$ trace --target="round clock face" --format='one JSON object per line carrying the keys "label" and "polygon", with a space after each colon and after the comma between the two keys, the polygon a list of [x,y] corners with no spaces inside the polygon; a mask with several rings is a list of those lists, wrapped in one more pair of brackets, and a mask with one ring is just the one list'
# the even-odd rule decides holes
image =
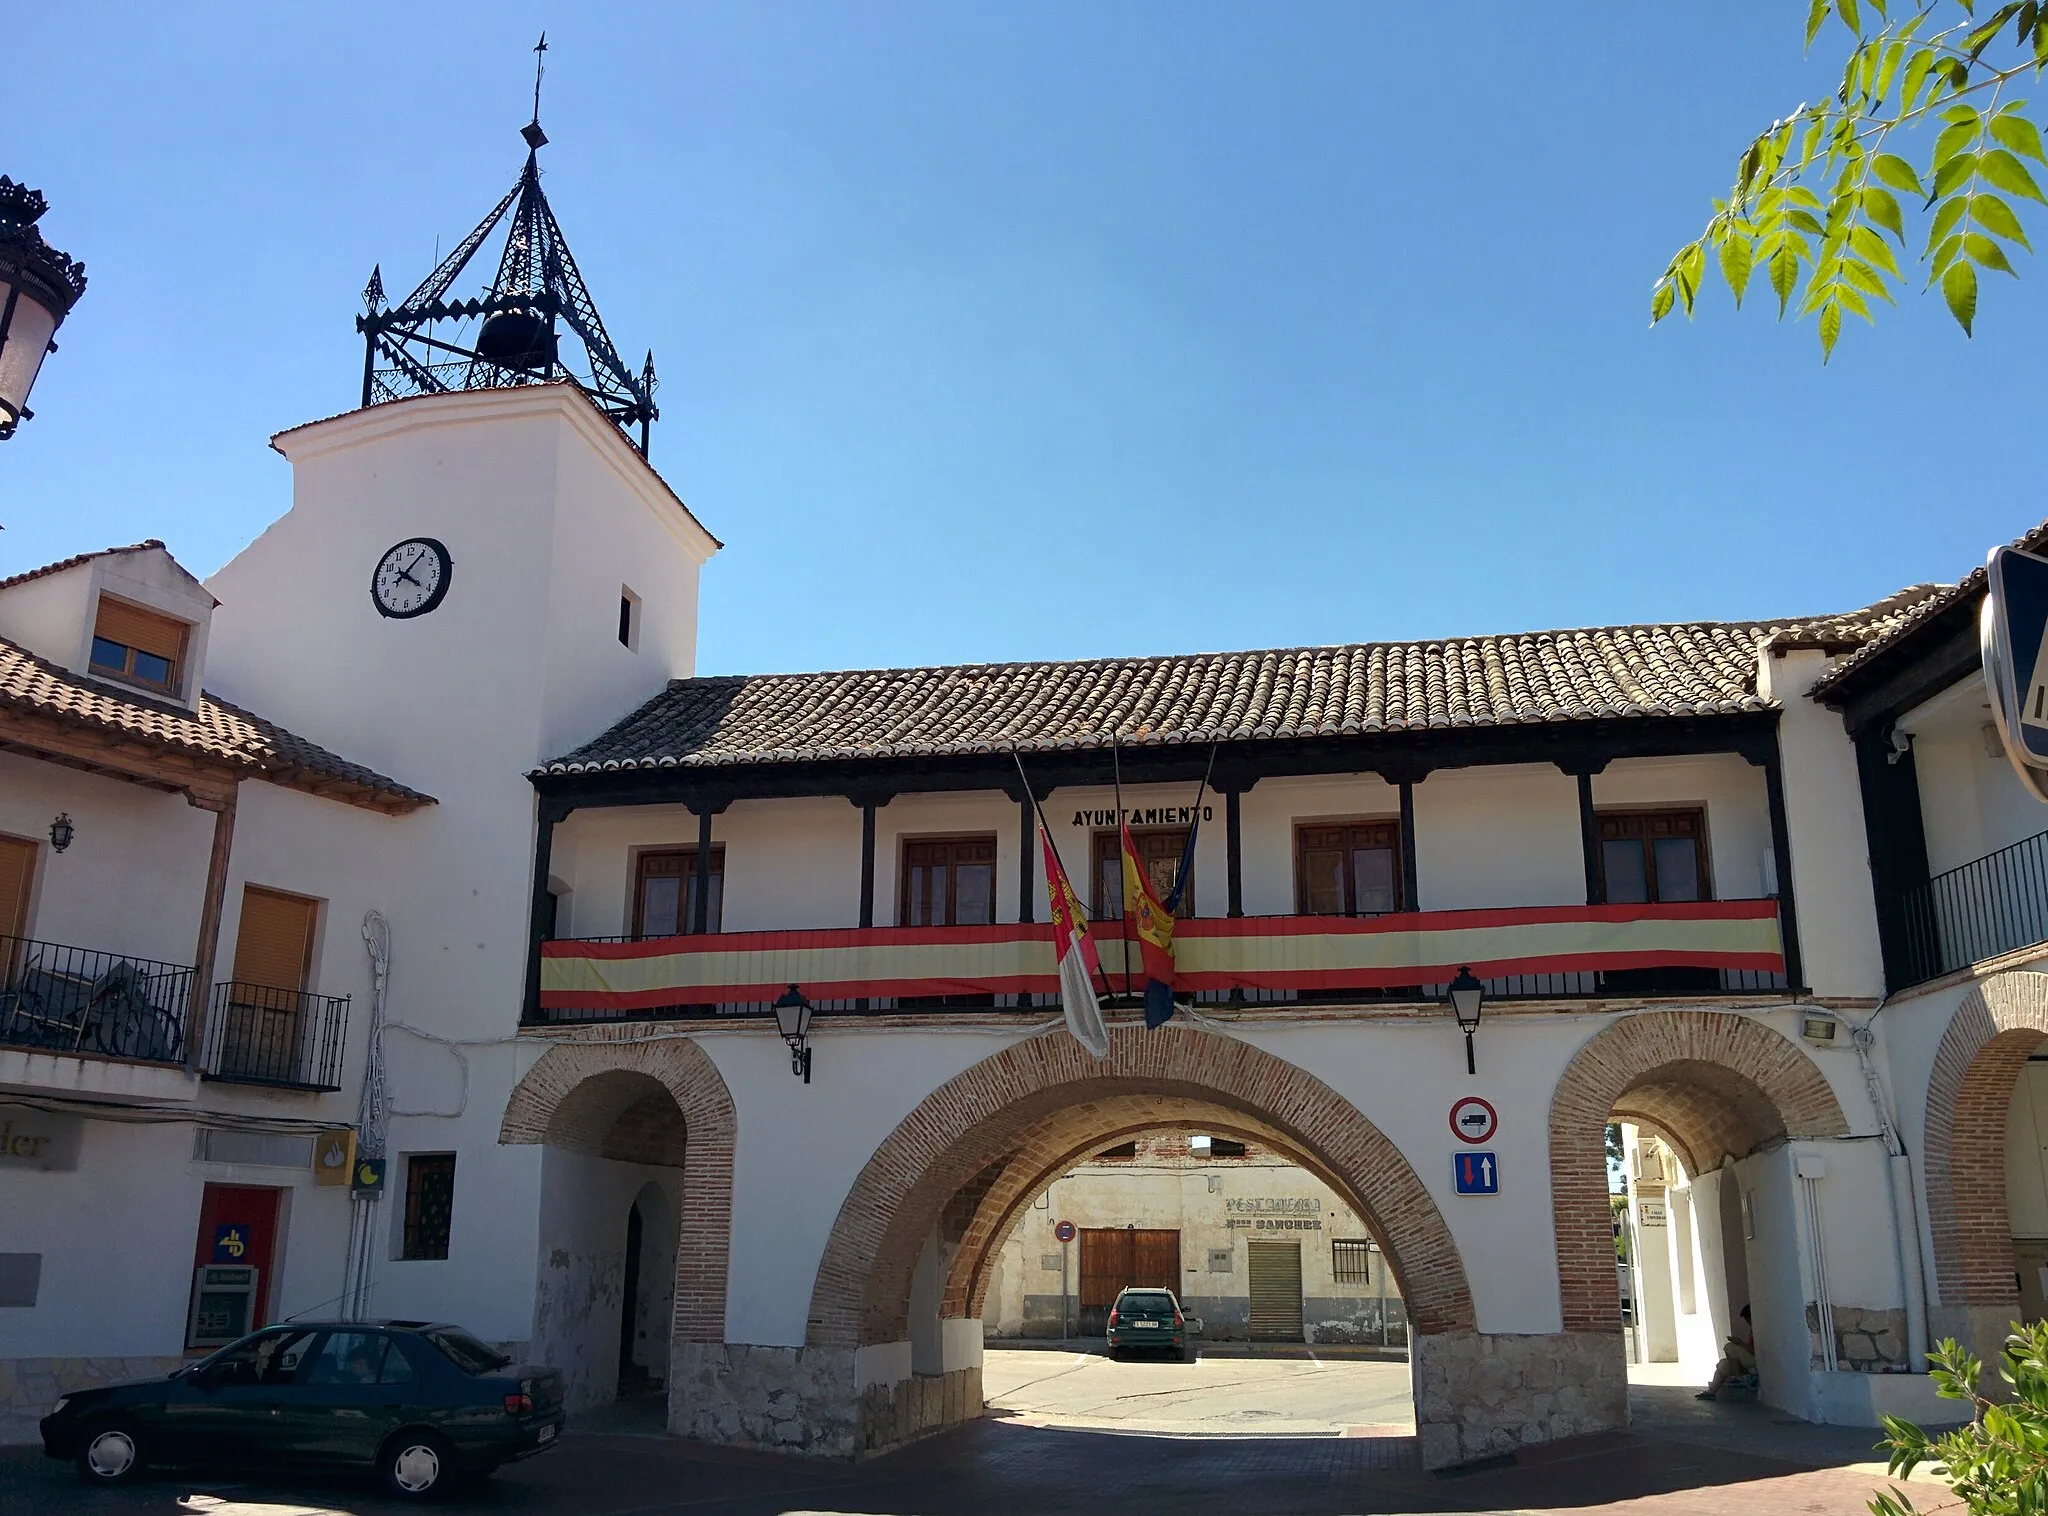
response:
{"label": "round clock face", "polygon": [[435,609],[447,594],[453,565],[446,546],[434,538],[420,537],[406,540],[390,548],[381,558],[373,574],[371,589],[373,601],[380,613],[388,618],[405,619],[423,615]]}

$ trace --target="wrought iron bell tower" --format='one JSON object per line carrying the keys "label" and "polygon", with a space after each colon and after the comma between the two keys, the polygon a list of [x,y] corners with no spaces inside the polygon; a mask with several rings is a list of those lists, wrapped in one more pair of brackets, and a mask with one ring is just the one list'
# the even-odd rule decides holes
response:
{"label": "wrought iron bell tower", "polygon": [[[541,65],[537,61],[533,118],[521,131],[529,150],[518,180],[496,206],[412,293],[395,306],[386,304],[380,266],[373,271],[363,296],[366,310],[355,322],[365,341],[362,401],[364,407],[405,396],[566,381],[574,383],[647,454],[650,424],[659,414],[653,400],[656,381],[651,350],[637,375],[625,365],[611,341],[542,189],[537,154],[548,140],[539,123]],[[504,237],[494,278],[481,296],[450,298],[459,277],[501,229]],[[547,51],[544,34],[535,50],[538,58]]]}

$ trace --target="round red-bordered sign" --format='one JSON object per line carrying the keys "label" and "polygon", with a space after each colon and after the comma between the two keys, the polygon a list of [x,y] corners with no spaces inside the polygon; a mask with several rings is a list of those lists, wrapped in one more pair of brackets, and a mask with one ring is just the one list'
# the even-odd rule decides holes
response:
{"label": "round red-bordered sign", "polygon": [[1054,1231],[1057,1239],[1063,1243],[1072,1241],[1077,1233],[1073,1222],[1062,1220],[1056,1224]]}
{"label": "round red-bordered sign", "polygon": [[1465,1096],[1456,1101],[1450,1109],[1449,1120],[1452,1131],[1460,1141],[1474,1145],[1488,1141],[1498,1129],[1498,1113],[1489,1102],[1477,1096]]}

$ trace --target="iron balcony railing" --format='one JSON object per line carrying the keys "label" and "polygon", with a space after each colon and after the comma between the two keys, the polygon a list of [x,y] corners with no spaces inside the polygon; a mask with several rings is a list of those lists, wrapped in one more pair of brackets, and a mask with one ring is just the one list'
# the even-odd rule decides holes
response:
{"label": "iron balcony railing", "polygon": [[1938,875],[1894,897],[1886,925],[1894,935],[1892,957],[1899,977],[1895,989],[1918,984],[1993,957],[2048,940],[2048,830]]}
{"label": "iron balcony railing", "polygon": [[214,1080],[313,1091],[339,1090],[350,1000],[232,980],[214,986],[204,1043],[203,1074]]}
{"label": "iron balcony railing", "polygon": [[[1049,928],[995,927],[743,932],[665,937],[619,935],[555,940],[544,946],[540,1004],[529,1017],[545,1025],[643,1019],[712,1019],[768,1015],[783,981],[796,980],[822,1016],[990,1011],[1043,1016],[1058,1009],[1057,992],[1023,987],[1003,953],[1021,933]],[[1534,1000],[1786,993],[1788,984],[1779,961],[1775,902],[1758,901],[1693,907],[1565,908],[1489,913],[1408,913],[1406,921],[1380,920],[1418,933],[1474,928],[1477,915],[1502,917],[1499,925],[1524,932],[1576,914],[1594,920],[1614,910],[1680,921],[1690,910],[1739,912],[1748,918],[1730,929],[1748,940],[1725,952],[1705,951],[1688,963],[1683,947],[1635,955],[1625,968],[1567,952],[1517,964],[1532,971],[1489,973],[1473,953],[1489,1000]],[[1448,971],[1396,983],[1386,970],[1349,976],[1339,969],[1314,973],[1315,983],[1259,987],[1209,980],[1179,993],[1199,1006],[1299,1006],[1440,1001],[1447,992]],[[904,994],[907,984],[887,984],[902,955],[956,943],[983,943],[989,958],[928,994]],[[1105,972],[1095,983],[1111,1006],[1142,1000],[1145,978],[1134,951],[1127,985],[1119,942],[1104,940],[1103,923],[1095,924]],[[1289,944],[1287,925],[1313,926],[1299,917],[1233,918],[1256,934],[1260,922],[1277,926],[1270,964],[1292,969],[1308,963],[1314,948]],[[672,953],[693,959],[687,990],[662,972],[660,960]],[[835,979],[835,970],[847,981],[873,983],[875,993],[834,995],[819,982]],[[1682,925],[1670,942],[1700,941],[1703,922]],[[1193,922],[1185,922],[1178,967],[1189,968]],[[1769,954],[1749,952],[1759,929],[1770,940]]]}
{"label": "iron balcony railing", "polygon": [[16,937],[0,936],[0,1044],[46,1051],[103,1056],[138,1061],[177,1063],[184,1055],[184,1027],[194,971],[188,966]]}

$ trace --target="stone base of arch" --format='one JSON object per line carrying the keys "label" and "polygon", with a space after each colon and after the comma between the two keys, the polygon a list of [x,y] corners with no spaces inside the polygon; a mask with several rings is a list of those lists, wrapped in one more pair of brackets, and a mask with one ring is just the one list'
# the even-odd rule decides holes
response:
{"label": "stone base of arch", "polygon": [[[872,1457],[980,1415],[984,1412],[978,1319],[947,1320],[947,1368],[943,1374],[912,1375],[908,1342],[855,1349],[677,1343],[672,1361],[672,1432],[701,1441],[835,1459]],[[1622,1338],[1611,1333],[1501,1334],[1462,1330],[1416,1336],[1412,1367],[1420,1458],[1424,1468],[1439,1469],[1500,1455],[1525,1446],[1623,1426],[1627,1419],[1626,1366]]]}

